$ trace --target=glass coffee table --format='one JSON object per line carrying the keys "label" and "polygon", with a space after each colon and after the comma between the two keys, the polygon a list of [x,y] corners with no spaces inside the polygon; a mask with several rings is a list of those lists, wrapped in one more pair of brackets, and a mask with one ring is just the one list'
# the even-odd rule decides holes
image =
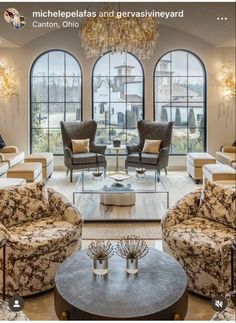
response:
{"label": "glass coffee table", "polygon": [[[130,210],[126,208],[130,207],[132,211],[141,214],[134,217],[133,220],[161,220],[162,217],[166,209],[169,208],[169,192],[165,184],[156,170],[146,170],[144,178],[137,178],[135,169],[128,169],[128,171],[121,174],[115,174],[103,171],[100,178],[95,178],[92,173],[92,171],[82,171],[73,191],[73,203],[76,204],[76,197],[87,194],[88,198],[82,203],[78,204],[80,210],[86,220],[89,220],[86,214],[88,212],[97,214],[97,216],[92,216],[91,220],[101,220],[99,216],[99,208],[103,207],[102,212],[110,211],[112,207],[124,207],[122,211],[124,213],[130,212]],[[143,212],[148,212],[148,208],[152,209],[153,216],[147,218],[142,216]],[[94,195],[98,195],[100,199],[96,199],[96,205],[92,208]],[[122,216],[118,220],[125,220]],[[110,218],[110,220],[114,220],[114,218]],[[80,209],[82,205],[83,210]]]}

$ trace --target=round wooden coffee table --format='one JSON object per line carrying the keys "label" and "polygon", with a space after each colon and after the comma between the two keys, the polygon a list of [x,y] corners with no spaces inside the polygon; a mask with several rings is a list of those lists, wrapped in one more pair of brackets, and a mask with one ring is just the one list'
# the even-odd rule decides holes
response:
{"label": "round wooden coffee table", "polygon": [[126,273],[126,261],[115,254],[109,261],[109,271],[107,275],[103,276],[96,276],[93,272],[93,262],[87,255],[85,250],[76,253],[71,256],[62,264],[55,277],[55,307],[56,313],[59,319],[75,320],[165,320],[184,319],[186,315],[188,305],[187,286],[187,278],[186,274],[178,262],[166,253],[151,248],[149,252],[145,257],[139,261],[139,272],[135,275],[130,275]]}

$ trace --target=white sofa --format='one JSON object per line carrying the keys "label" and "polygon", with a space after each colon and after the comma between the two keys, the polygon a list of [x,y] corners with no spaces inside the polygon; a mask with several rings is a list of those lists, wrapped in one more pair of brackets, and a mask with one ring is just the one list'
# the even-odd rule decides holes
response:
{"label": "white sofa", "polygon": [[228,165],[236,169],[236,146],[223,146],[220,152],[216,152],[216,158],[220,163]]}

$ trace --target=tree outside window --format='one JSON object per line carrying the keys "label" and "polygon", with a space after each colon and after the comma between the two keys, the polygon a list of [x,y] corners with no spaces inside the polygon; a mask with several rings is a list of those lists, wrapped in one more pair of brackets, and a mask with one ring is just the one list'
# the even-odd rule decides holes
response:
{"label": "tree outside window", "polygon": [[171,150],[171,154],[175,155],[184,154],[193,151],[200,152],[206,150],[206,95],[205,91],[206,83],[206,75],[204,66],[201,60],[194,54],[186,50],[173,50],[162,56],[156,66],[154,73],[154,78],[155,86],[154,91],[155,99],[154,120],[164,122],[173,121],[174,123]]}
{"label": "tree outside window", "polygon": [[81,90],[82,78],[80,65],[76,59],[70,54],[61,50],[53,50],[42,54],[34,62],[31,69],[30,80],[31,86],[30,95],[31,99],[30,103],[31,113],[31,152],[52,152],[59,155],[63,154],[63,150],[60,127],[60,121],[77,121],[81,120],[81,107],[82,99]]}

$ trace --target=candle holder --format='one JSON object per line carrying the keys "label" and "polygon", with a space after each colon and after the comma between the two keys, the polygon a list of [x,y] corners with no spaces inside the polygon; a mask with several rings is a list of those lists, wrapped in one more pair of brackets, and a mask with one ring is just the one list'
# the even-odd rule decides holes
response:
{"label": "candle holder", "polygon": [[116,147],[120,147],[121,144],[121,140],[117,139],[114,139],[113,142],[113,146]]}
{"label": "candle holder", "polygon": [[131,274],[135,274],[138,273],[138,258],[131,258],[127,257],[126,260],[126,269],[127,273]]}
{"label": "candle holder", "polygon": [[92,173],[94,181],[95,180],[101,180],[102,178],[102,176],[103,172],[101,171],[96,171],[98,170],[92,172]]}
{"label": "candle holder", "polygon": [[126,269],[127,273],[132,274],[137,274],[138,272],[138,263],[139,259],[143,258],[149,251],[149,249],[146,242],[139,236],[133,235],[132,234],[122,238],[117,244],[116,249],[116,253],[121,257],[126,259]]}
{"label": "candle holder", "polygon": [[142,161],[142,152],[140,151],[138,152],[139,156],[139,168],[136,168],[136,177],[139,178],[144,178],[146,170],[147,169],[143,168]]}
{"label": "candle holder", "polygon": [[95,171],[92,172],[93,178],[96,180],[100,180],[102,179],[102,175],[103,173],[101,170],[100,172],[98,158],[97,153],[95,157],[96,159],[96,167]]}
{"label": "candle holder", "polygon": [[100,240],[96,241],[92,241],[88,247],[87,251],[87,255],[93,259],[93,270],[94,274],[99,275],[104,275],[108,273],[108,259],[114,255],[114,249],[110,241],[103,240]]}

